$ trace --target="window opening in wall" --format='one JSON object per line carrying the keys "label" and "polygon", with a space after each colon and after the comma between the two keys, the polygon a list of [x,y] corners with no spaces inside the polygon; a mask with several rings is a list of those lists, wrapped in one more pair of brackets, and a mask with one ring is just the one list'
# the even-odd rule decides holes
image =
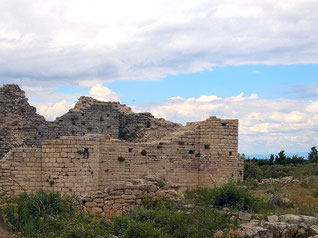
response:
{"label": "window opening in wall", "polygon": [[38,132],[38,135],[41,135],[41,132]]}
{"label": "window opening in wall", "polygon": [[111,115],[107,114],[106,117],[109,117]]}
{"label": "window opening in wall", "polygon": [[188,154],[195,154],[195,150],[190,150],[189,149]]}
{"label": "window opening in wall", "polygon": [[207,145],[204,145],[204,149],[210,149],[210,145],[209,144],[205,144]]}
{"label": "window opening in wall", "polygon": [[224,127],[227,126],[227,123],[222,123],[220,124]]}
{"label": "window opening in wall", "polygon": [[129,148],[128,151],[128,152],[132,152],[133,148]]}
{"label": "window opening in wall", "polygon": [[89,156],[89,152],[88,148],[84,148],[84,158],[87,158],[88,160]]}
{"label": "window opening in wall", "polygon": [[84,116],[84,113],[81,113],[81,116]]}
{"label": "window opening in wall", "polygon": [[230,157],[232,154],[232,152],[229,152]]}

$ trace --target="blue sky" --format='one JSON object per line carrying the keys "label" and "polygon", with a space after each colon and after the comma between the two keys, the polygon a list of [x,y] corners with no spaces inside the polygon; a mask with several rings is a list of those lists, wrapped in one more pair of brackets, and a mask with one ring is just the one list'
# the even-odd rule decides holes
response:
{"label": "blue sky", "polygon": [[[208,95],[214,94],[220,97],[230,97],[241,93],[250,94],[257,93],[261,98],[271,99],[283,97],[290,98],[301,98],[305,100],[317,99],[318,93],[313,91],[318,84],[318,64],[298,64],[296,65],[253,65],[213,67],[213,70],[209,70],[188,74],[169,75],[166,77],[155,80],[122,80],[103,84],[119,95],[121,102],[129,105],[139,103],[165,100],[177,95],[185,98],[194,97],[198,97],[204,94]],[[79,86],[69,85],[64,85],[56,88],[55,92],[68,94],[71,93],[84,95],[89,93],[87,88],[86,90]]]}
{"label": "blue sky", "polygon": [[202,120],[212,115],[224,118],[236,118],[240,119],[239,138],[239,151],[248,154],[266,154],[280,151],[295,152],[309,151],[310,147],[318,145],[318,2],[314,0],[272,0],[262,1],[246,0],[242,1],[234,0],[137,0],[133,1],[121,0],[61,0],[41,2],[33,0],[0,1],[0,11],[7,14],[0,14],[0,84],[17,83],[25,90],[31,104],[35,106],[38,112],[49,120],[53,120],[70,109],[81,95],[90,96],[103,101],[119,101],[131,107],[136,112],[148,111],[159,117],[181,123]]}

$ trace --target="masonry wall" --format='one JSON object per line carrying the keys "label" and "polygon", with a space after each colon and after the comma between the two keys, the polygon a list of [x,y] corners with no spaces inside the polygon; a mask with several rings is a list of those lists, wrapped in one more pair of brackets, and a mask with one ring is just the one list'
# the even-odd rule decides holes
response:
{"label": "masonry wall", "polygon": [[212,117],[203,122],[189,124],[183,131],[173,134],[156,141],[140,143],[132,143],[115,140],[108,141],[102,146],[101,159],[100,183],[102,187],[142,178],[146,174],[160,174],[168,181],[179,184],[183,187],[184,190],[200,187],[208,187],[217,186],[226,182],[230,179],[237,181],[242,179],[243,164],[239,159],[237,148],[238,132],[238,120],[223,120]]}
{"label": "masonry wall", "polygon": [[102,135],[94,135],[63,137],[56,140],[43,141],[41,149],[28,148],[12,150],[1,162],[1,168],[0,189],[11,195],[20,193],[23,188],[30,191],[40,188],[47,190],[86,196],[98,191],[102,191],[109,186],[118,185],[136,181],[152,174],[160,175],[164,181],[181,185],[182,190],[216,186],[225,183],[230,179],[241,180],[242,176],[243,165],[239,158],[237,151],[237,140],[238,120],[223,120],[212,117],[203,122],[191,123],[181,129],[158,140],[149,142],[131,142],[113,139]]}
{"label": "masonry wall", "polygon": [[[36,113],[36,108],[29,105],[28,100],[25,95],[24,91],[20,89],[18,85],[8,84],[0,88],[0,159],[13,148],[22,147],[40,147],[43,140],[52,140],[60,138],[62,136],[82,136],[86,134],[107,134],[114,138],[130,141],[134,141],[138,140],[147,141],[157,139],[179,128],[181,125],[161,119],[154,118],[150,113],[135,113],[128,107],[117,102],[102,102],[89,97],[81,97],[78,101],[75,106],[62,116],[53,121],[47,121],[41,116]],[[147,130],[147,137],[143,136]]]}
{"label": "masonry wall", "polygon": [[85,196],[99,190],[99,174],[100,142],[106,139],[102,136],[86,136],[84,137],[62,137],[61,139],[48,141],[44,141],[42,145],[42,179],[43,183],[42,188],[49,191],[57,191],[66,194],[73,194],[81,196]]}
{"label": "masonry wall", "polygon": [[4,193],[9,196],[17,195],[25,191],[30,192],[42,188],[42,150],[33,148],[16,148],[7,153],[1,162],[0,167],[0,193]]}

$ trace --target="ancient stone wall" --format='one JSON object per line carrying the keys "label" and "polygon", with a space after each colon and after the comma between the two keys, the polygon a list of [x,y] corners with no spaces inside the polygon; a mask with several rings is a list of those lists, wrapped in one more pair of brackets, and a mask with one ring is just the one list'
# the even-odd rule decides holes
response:
{"label": "ancient stone wall", "polygon": [[42,178],[42,149],[38,148],[16,148],[7,153],[3,159],[0,164],[0,193],[4,193],[9,196],[13,195],[17,195],[25,191],[30,192],[39,189],[43,187]]}
{"label": "ancient stone wall", "polygon": [[[238,120],[225,120],[212,117],[200,122],[190,123],[184,126],[161,119],[157,119],[148,113],[133,113],[130,108],[118,103],[108,102],[100,102],[91,98],[81,97],[76,106],[67,113],[53,122],[46,122],[43,117],[36,114],[35,109],[28,104],[24,94],[16,85],[8,85],[0,88],[0,119],[2,123],[0,127],[0,157],[5,155],[0,161],[0,193],[4,193],[9,196],[16,195],[24,191],[30,192],[40,189],[51,191],[57,191],[63,194],[74,194],[89,200],[86,205],[101,213],[119,213],[140,204],[141,197],[145,195],[160,196],[172,196],[176,190],[183,191],[200,187],[214,187],[232,180],[237,181],[242,180],[243,172],[243,164],[238,155]],[[155,185],[142,182],[149,176],[159,178]]]}
{"label": "ancient stone wall", "polygon": [[230,179],[238,180],[242,178],[242,165],[237,152],[237,120],[223,120],[212,117],[202,122],[189,124],[181,130],[156,141],[146,142],[131,142],[113,139],[104,135],[93,135],[62,137],[60,139],[43,141],[40,149],[29,148],[12,150],[3,160],[1,164],[2,181],[6,177],[11,179],[10,190],[6,185],[2,185],[4,191],[13,190],[22,191],[11,183],[17,182],[27,190],[39,188],[67,193],[72,193],[82,196],[86,196],[93,192],[104,190],[108,186],[123,184],[140,179],[150,174],[158,174],[166,181],[179,184],[183,190],[214,186],[225,183]]}
{"label": "ancient stone wall", "polygon": [[86,197],[82,199],[84,206],[88,208],[96,214],[102,217],[112,218],[116,216],[123,215],[121,214],[129,211],[137,206],[141,205],[143,199],[147,198],[171,198],[175,199],[180,197],[183,195],[176,188],[164,187],[160,187],[155,183],[143,181],[137,184],[131,184],[117,185],[111,186],[106,189],[102,192],[97,192]]}
{"label": "ancient stone wall", "polygon": [[[165,134],[178,129],[181,125],[161,119],[156,119],[149,113],[133,113],[130,108],[117,102],[101,102],[89,97],[81,97],[73,109],[70,109],[69,112],[51,122],[46,121],[43,117],[37,114],[35,108],[30,106],[24,92],[16,85],[9,84],[0,88],[0,160],[11,148],[22,147],[40,147],[41,141],[60,138],[62,136],[81,136],[87,134],[107,134],[114,138],[131,141],[156,139]],[[142,139],[147,130],[149,135]]]}

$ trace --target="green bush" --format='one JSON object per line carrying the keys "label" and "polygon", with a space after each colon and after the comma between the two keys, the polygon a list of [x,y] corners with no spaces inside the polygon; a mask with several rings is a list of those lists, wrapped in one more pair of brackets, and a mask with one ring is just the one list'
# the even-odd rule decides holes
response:
{"label": "green bush", "polygon": [[63,199],[59,193],[47,193],[42,190],[36,193],[28,195],[24,193],[17,197],[11,200],[8,206],[4,207],[2,210],[4,221],[14,230],[25,231],[28,233],[32,230],[40,232],[46,230],[47,226],[46,221],[52,216],[59,216],[66,217],[74,215],[75,211],[73,207],[79,201],[72,197],[64,197]]}
{"label": "green bush", "polygon": [[92,215],[84,211],[78,210],[76,208],[80,201],[76,197],[68,196],[62,197],[59,193],[47,192],[41,190],[33,194],[28,195],[24,193],[7,201],[7,205],[1,207],[0,211],[4,221],[12,231],[19,232],[25,237],[74,237],[93,237],[97,235],[106,235],[111,226],[106,222],[98,219]]}
{"label": "green bush", "polygon": [[[104,219],[99,219],[90,213],[80,208],[78,199],[74,197],[62,196],[58,193],[40,191],[36,193],[28,195],[24,193],[17,197],[10,199],[5,206],[1,206],[1,213],[5,220],[7,225],[14,231],[20,233],[22,237],[31,238],[35,237],[52,238],[58,237],[65,238],[75,238],[96,237],[100,236],[107,237],[114,235],[125,238],[142,237],[158,238],[165,237],[175,237],[179,238],[184,237],[195,238],[212,237],[215,231],[229,227],[230,220],[227,215],[216,213],[213,207],[208,203],[203,203],[193,206],[190,200],[184,199],[176,201],[165,198],[155,200],[149,197],[143,198],[143,207],[136,208],[125,215],[114,218],[113,223],[109,223]],[[222,192],[214,190],[216,202],[221,202],[224,191],[224,187]],[[199,194],[201,199],[204,194]]]}
{"label": "green bush", "polygon": [[211,189],[205,188],[199,189],[193,194],[190,193],[190,197],[194,198],[196,202],[201,203],[208,205],[212,205],[218,207],[225,207],[223,206],[244,210],[250,210],[254,211],[258,210],[261,206],[262,200],[258,199],[245,189],[236,185],[235,183],[231,182],[220,187]]}
{"label": "green bush", "polygon": [[175,237],[179,238],[188,237],[213,237],[213,233],[217,230],[222,229],[228,226],[229,222],[229,218],[225,215],[220,214],[215,212],[213,208],[209,207],[203,207],[197,206],[192,209],[192,211],[188,211],[180,209],[170,209],[154,207],[153,209],[138,208],[132,211],[128,215],[128,221],[132,221],[140,223],[150,223],[155,231],[163,237]]}
{"label": "green bush", "polygon": [[251,179],[255,179],[259,181],[261,181],[263,177],[263,172],[257,164],[253,162],[249,162],[245,161],[244,166],[244,180]]}

